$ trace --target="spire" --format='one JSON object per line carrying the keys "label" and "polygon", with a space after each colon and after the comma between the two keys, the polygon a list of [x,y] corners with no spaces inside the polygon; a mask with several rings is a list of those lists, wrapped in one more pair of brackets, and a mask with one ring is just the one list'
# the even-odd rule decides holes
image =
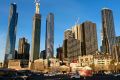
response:
{"label": "spire", "polygon": [[36,14],[39,14],[40,12],[39,13],[40,9],[40,1],[39,0],[35,0],[36,8]]}

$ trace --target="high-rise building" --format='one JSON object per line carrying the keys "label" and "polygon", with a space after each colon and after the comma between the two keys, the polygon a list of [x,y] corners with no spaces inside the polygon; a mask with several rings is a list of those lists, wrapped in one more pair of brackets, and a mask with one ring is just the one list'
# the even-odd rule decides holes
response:
{"label": "high-rise building", "polygon": [[80,39],[81,43],[80,46],[81,44],[81,54],[84,55],[88,55],[96,53],[97,50],[98,52],[98,48],[97,37],[96,24],[90,21],[85,21],[87,22],[83,22],[81,25],[81,41]]}
{"label": "high-rise building", "polygon": [[35,61],[33,60],[39,59],[39,55],[40,51],[39,53],[40,49],[40,39],[41,25],[41,16],[39,11],[40,9],[40,4],[37,0],[36,5],[36,10],[35,14],[33,18],[33,26],[32,39],[32,48],[30,57],[30,61]]}
{"label": "high-rise building", "polygon": [[67,47],[68,45],[67,44],[68,40],[66,39],[67,40],[63,40],[63,59],[68,58],[68,54],[67,56],[68,52]]}
{"label": "high-rise building", "polygon": [[46,52],[46,58],[49,59],[47,58],[52,58],[54,55],[54,14],[53,13],[49,13],[46,20],[46,40],[45,44]]}
{"label": "high-rise building", "polygon": [[112,56],[115,60],[116,58],[116,61],[120,61],[120,36],[117,36],[116,39],[116,43],[117,44],[113,45],[112,50],[112,54],[113,52]]}
{"label": "high-rise building", "polygon": [[46,59],[46,50],[42,50],[44,51],[41,51],[40,56],[40,58],[45,59]]}
{"label": "high-rise building", "polygon": [[80,27],[81,29],[80,25],[76,24],[76,25],[72,27],[72,33],[74,33],[74,38],[78,40],[82,39],[81,38],[81,32]]}
{"label": "high-rise building", "polygon": [[18,52],[19,51],[15,50],[15,59],[18,59]]}
{"label": "high-rise building", "polygon": [[56,49],[57,53],[56,58],[62,61],[63,59],[63,49],[64,48],[60,47]]}
{"label": "high-rise building", "polygon": [[78,61],[78,56],[88,55],[96,53],[96,51],[98,51],[97,35],[96,26],[96,24],[90,21],[86,21],[86,22],[81,23],[83,24],[75,25],[74,28],[73,26],[71,30],[66,30],[64,34],[65,41],[64,39],[63,44],[63,58],[68,58],[70,62],[73,61]]}
{"label": "high-rise building", "polygon": [[112,53],[112,48],[115,43],[115,33],[114,22],[112,10],[111,10],[107,8],[103,8],[101,12],[102,14],[102,32],[103,36],[102,45],[102,52],[107,53],[113,54]]}
{"label": "high-rise building", "polygon": [[74,27],[73,26],[71,30],[66,30],[64,34],[65,41],[64,39],[63,44],[63,58],[68,58],[70,62],[78,61],[78,56],[88,55],[96,53],[96,51],[98,51],[97,35],[96,26],[96,24],[91,22],[92,21],[88,21],[84,22],[82,24],[76,25]]}
{"label": "high-rise building", "polygon": [[62,54],[63,58],[63,59],[68,58],[68,54],[67,56],[68,52],[68,48],[66,47],[68,47],[67,43],[69,38],[74,38],[74,35],[71,29],[67,29],[66,31],[65,29],[64,35],[63,48],[63,56]]}
{"label": "high-rise building", "polygon": [[64,40],[71,38],[75,37],[74,36],[74,35],[71,29],[67,29],[64,33]]}
{"label": "high-rise building", "polygon": [[69,38],[67,41],[67,58],[68,58],[70,62],[77,62],[78,60],[78,56],[81,56],[81,50],[80,45],[81,47],[80,42],[80,40],[73,38]]}
{"label": "high-rise building", "polygon": [[29,60],[29,55],[30,45],[27,41],[27,38],[26,40],[23,36],[23,38],[20,38],[19,41],[18,54],[18,59],[25,59]]}
{"label": "high-rise building", "polygon": [[116,61],[120,61],[120,46],[117,44],[116,44],[112,46],[112,55],[113,59],[116,59]]}
{"label": "high-rise building", "polygon": [[16,58],[15,57],[15,49],[16,35],[17,23],[18,19],[17,6],[15,3],[11,3],[10,7],[10,11],[8,23],[8,28],[7,39],[5,53],[5,61],[12,59]]}

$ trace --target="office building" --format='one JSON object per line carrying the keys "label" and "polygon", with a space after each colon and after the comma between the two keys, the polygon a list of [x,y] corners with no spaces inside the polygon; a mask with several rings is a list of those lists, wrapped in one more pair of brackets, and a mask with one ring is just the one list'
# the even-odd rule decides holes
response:
{"label": "office building", "polygon": [[12,59],[16,58],[15,57],[15,49],[16,35],[17,23],[18,19],[17,6],[15,3],[11,3],[10,7],[9,18],[8,23],[8,27],[7,38],[6,43],[5,56],[5,61]]}
{"label": "office building", "polygon": [[69,38],[74,38],[74,34],[73,34],[71,29],[66,29],[68,30],[65,30],[64,34],[63,47],[63,59],[68,58],[68,54],[67,56],[68,53],[68,50],[67,45],[68,47],[67,43]]}
{"label": "office building", "polygon": [[41,17],[40,13],[39,9],[40,11],[40,6],[39,2],[36,2],[36,10],[35,14],[33,18],[33,26],[32,39],[32,46],[30,58],[30,61],[35,61],[33,60],[39,59],[39,55],[40,51],[39,53],[40,49],[40,39],[41,25]]}
{"label": "office building", "polygon": [[81,40],[81,28],[79,24],[75,24],[77,25],[73,26],[71,30],[72,30],[72,33],[74,33],[74,38],[78,40]]}
{"label": "office building", "polygon": [[67,58],[68,56],[67,57],[68,52],[67,47],[67,39],[65,40],[63,40],[63,59]]}
{"label": "office building", "polygon": [[19,39],[18,54],[18,59],[25,59],[29,60],[29,55],[30,45],[27,41],[27,39],[25,39],[24,37]]}
{"label": "office building", "polygon": [[115,43],[115,34],[114,21],[112,10],[111,10],[107,8],[103,8],[101,12],[102,14],[102,32],[103,36],[102,45],[102,52],[107,53],[113,54],[112,53],[112,47]]}
{"label": "office building", "polygon": [[97,50],[98,52],[98,48],[97,35],[96,24],[90,21],[85,21],[87,22],[83,22],[80,27],[82,28],[80,28],[81,30],[81,34],[80,32],[81,36],[81,41],[80,39],[81,43],[80,46],[81,44],[81,55],[87,55],[94,54]]}
{"label": "office building", "polygon": [[46,50],[42,50],[44,51],[41,51],[40,56],[40,58],[45,59],[46,59]]}
{"label": "office building", "polygon": [[74,36],[74,35],[71,29],[67,29],[64,33],[64,40],[71,38],[75,37]]}
{"label": "office building", "polygon": [[19,51],[15,50],[15,59],[18,59],[18,52]]}
{"label": "office building", "polygon": [[71,31],[70,29],[65,31],[64,35],[63,48],[63,58],[68,58],[70,62],[78,61],[78,56],[88,55],[92,54],[91,55],[95,53],[97,51],[98,51],[97,35],[96,26],[96,24],[90,21],[86,21],[86,22],[81,23],[83,24],[76,25],[73,27],[72,27]]}
{"label": "office building", "polygon": [[113,58],[116,59],[117,62],[120,61],[120,36],[117,36],[116,39],[116,43],[112,46],[112,50]]}
{"label": "office building", "polygon": [[81,41],[74,38],[69,38],[67,41],[67,57],[70,63],[71,62],[77,62],[78,60],[78,56],[82,55],[81,54],[80,42]]}
{"label": "office building", "polygon": [[53,58],[54,54],[54,14],[53,13],[49,13],[46,20],[46,41],[45,43],[46,55],[47,60],[49,58]]}
{"label": "office building", "polygon": [[79,52],[81,51],[80,46],[80,40],[78,40],[78,35],[77,37],[78,32],[78,28],[76,25],[75,28],[73,26],[72,29],[68,29],[64,32],[64,36],[63,47],[63,60],[67,59],[68,60],[70,61],[68,62],[73,62],[78,61],[78,57],[81,53]]}
{"label": "office building", "polygon": [[57,53],[56,58],[60,60],[61,62],[63,59],[63,49],[64,48],[60,47],[56,49]]}

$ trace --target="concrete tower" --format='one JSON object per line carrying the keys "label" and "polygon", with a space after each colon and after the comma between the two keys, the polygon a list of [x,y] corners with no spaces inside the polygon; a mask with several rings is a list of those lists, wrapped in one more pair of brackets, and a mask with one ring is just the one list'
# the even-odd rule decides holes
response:
{"label": "concrete tower", "polygon": [[36,10],[35,14],[33,18],[33,26],[32,39],[32,48],[30,58],[31,61],[33,61],[37,59],[39,59],[40,43],[40,39],[41,25],[41,20],[40,9],[40,5],[39,1],[35,1],[36,5]]}

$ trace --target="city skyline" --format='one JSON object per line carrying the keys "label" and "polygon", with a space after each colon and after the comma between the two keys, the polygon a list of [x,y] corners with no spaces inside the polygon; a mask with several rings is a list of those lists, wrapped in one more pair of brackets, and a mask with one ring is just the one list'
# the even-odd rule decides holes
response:
{"label": "city skyline", "polygon": [[[98,5],[95,10],[93,7],[91,7],[86,9],[83,5],[80,5],[81,4],[76,2],[81,2],[77,0],[75,1],[70,1],[66,0],[63,4],[63,6],[65,6],[65,2],[69,1],[68,2],[67,8],[63,9],[63,7],[60,8],[60,7],[62,5],[55,5],[59,2],[53,0],[53,2],[51,2],[47,0],[45,1],[41,0],[41,5],[40,10],[41,8],[41,14],[43,15],[42,19],[42,23],[41,28],[42,28],[41,41],[42,39],[41,43],[42,43],[40,47],[42,48],[41,50],[45,49],[44,48],[45,38],[45,20],[46,15],[50,12],[55,13],[55,44],[55,48],[57,48],[59,44],[62,45],[62,43],[64,36],[64,31],[69,28],[70,28],[75,25],[75,23],[78,17],[80,17],[80,23],[84,21],[89,20],[95,22],[97,25],[97,29],[98,37],[97,35],[99,42],[99,47],[100,45],[100,38],[101,40],[100,33],[100,29],[102,28],[101,13],[100,13],[102,8],[105,6],[106,6],[112,10],[113,12],[114,18],[116,33],[117,36],[120,35],[119,30],[120,32],[119,28],[118,30],[119,25],[118,23],[120,19],[120,14],[119,16],[120,11],[117,9],[120,7],[117,7],[119,4],[114,7],[112,7],[112,4],[118,3],[120,2],[118,1],[112,3],[112,0],[111,1],[107,1],[107,0],[103,2],[104,4],[104,2],[107,4],[105,5]],[[0,37],[4,39],[3,42],[1,39],[0,41],[2,41],[2,46],[0,46],[0,56],[4,56],[4,51],[2,50],[5,50],[6,38],[8,25],[8,21],[9,9],[10,3],[14,2],[13,1],[17,3],[18,9],[19,9],[18,12],[20,15],[18,20],[17,33],[16,49],[19,49],[17,48],[18,43],[18,39],[21,37],[27,37],[28,40],[31,44],[32,39],[32,35],[31,37],[32,31],[32,17],[35,11],[34,2],[35,1],[28,2],[31,4],[27,6],[31,6],[31,11],[29,8],[28,10],[29,12],[26,11],[23,7],[21,8],[22,5],[26,3],[27,4],[27,0],[23,2],[24,1],[18,1],[12,0],[9,2],[1,2],[0,0],[0,5],[1,3],[6,4],[6,9],[4,11],[7,13],[5,14],[1,14],[0,16],[1,17],[0,21],[2,21],[2,25],[1,23],[0,26],[3,26],[4,24],[4,27],[0,27],[0,34],[3,34]],[[75,5],[78,4],[79,4],[79,6],[73,7],[77,10],[73,10],[70,14],[69,11],[66,9],[70,9],[68,7]],[[88,15],[88,13],[86,14],[85,12],[92,10],[93,9],[98,12],[95,13],[94,11]],[[85,4],[84,2],[85,1],[80,1],[83,2],[88,8],[87,4],[90,2],[87,0],[85,2],[87,1],[89,2]],[[5,5],[1,5],[0,8],[0,14],[1,12],[3,13],[1,9],[2,8],[1,6],[5,7],[3,6]],[[45,5],[43,4],[46,4],[46,8],[44,12],[44,9]],[[59,0],[60,4],[61,3],[63,2]],[[53,9],[55,8],[53,7],[57,6],[57,8]],[[98,16],[96,17],[92,16],[94,15]],[[62,10],[62,8],[64,12],[61,12]],[[30,13],[28,16],[27,14],[30,12]],[[26,18],[22,18],[25,16],[26,16]],[[82,14],[78,14],[80,13],[84,13]],[[4,15],[5,17],[2,16],[1,15]],[[80,10],[77,9],[81,8],[80,9]],[[42,14],[46,13],[45,14],[45,15]],[[92,3],[94,0],[91,2]],[[57,9],[58,8],[58,10],[55,10]],[[65,20],[63,19],[66,18]],[[56,36],[59,35],[61,36]],[[77,11],[78,13],[76,13]],[[99,4],[99,1],[98,2]],[[83,10],[84,9],[86,10]],[[72,14],[73,13],[75,14]],[[61,14],[63,15],[60,15]],[[97,18],[99,19],[96,19]],[[60,9],[60,11],[59,10]]]}

